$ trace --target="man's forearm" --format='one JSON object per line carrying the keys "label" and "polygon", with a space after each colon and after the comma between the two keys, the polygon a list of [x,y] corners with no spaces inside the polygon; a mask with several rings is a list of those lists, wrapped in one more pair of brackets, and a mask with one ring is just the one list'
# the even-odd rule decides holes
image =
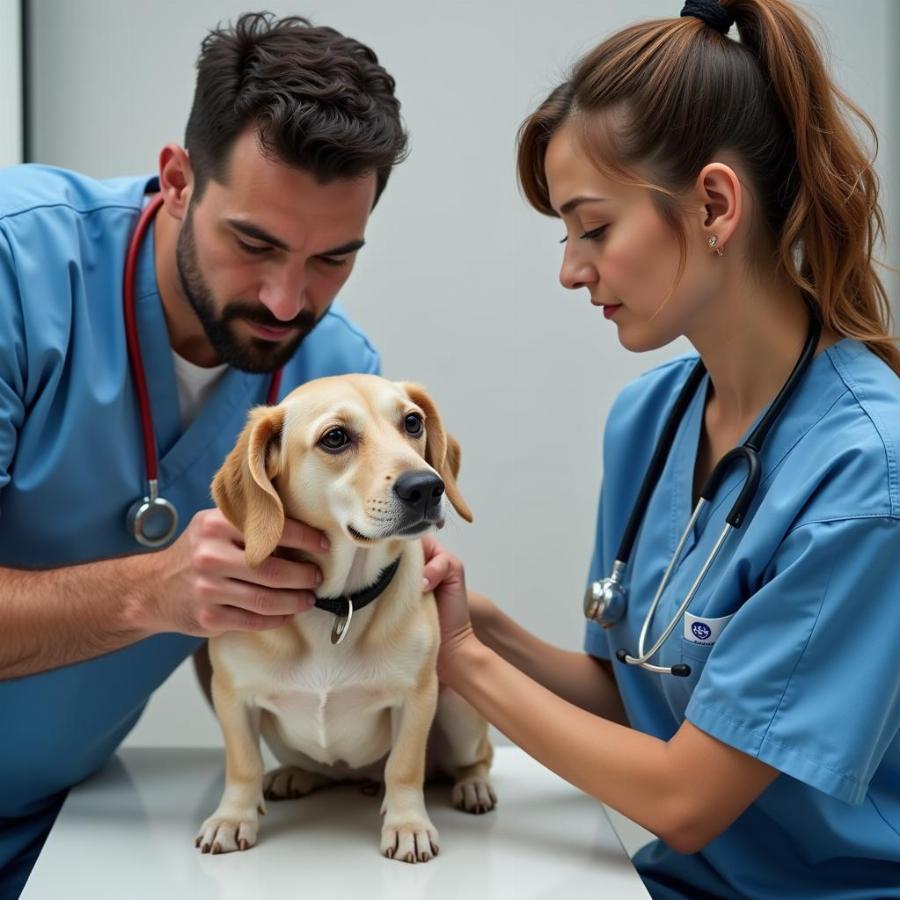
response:
{"label": "man's forearm", "polygon": [[[628,721],[610,666],[583,653],[564,650],[545,642],[528,631],[491,603],[489,614],[483,617],[473,614],[473,628],[481,641],[517,668],[555,694],[587,711],[626,726]],[[487,605],[478,604],[474,609],[484,609]]]}
{"label": "man's forearm", "polygon": [[49,570],[36,571],[0,568],[0,679],[22,677],[102,655],[138,641],[153,632],[146,625],[147,586],[152,582],[152,557],[132,556]]}

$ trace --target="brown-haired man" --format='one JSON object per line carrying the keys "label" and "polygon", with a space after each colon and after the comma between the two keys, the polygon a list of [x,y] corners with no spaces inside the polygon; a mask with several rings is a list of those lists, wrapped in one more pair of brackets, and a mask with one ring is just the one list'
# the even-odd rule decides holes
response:
{"label": "brown-haired man", "polygon": [[[208,494],[211,477],[234,442],[250,407],[266,401],[275,370],[282,370],[281,394],[310,378],[352,371],[378,372],[380,357],[365,337],[332,302],[353,268],[370,213],[407,145],[392,80],[368,48],[327,28],[312,27],[303,19],[250,14],[204,39],[185,145],[169,144],[160,153],[159,176],[99,182],[61,169],[25,165],[0,172],[0,635],[0,896],[18,896],[68,788],[102,766],[137,720],[153,690],[210,635],[229,630],[274,628],[311,605],[320,573],[313,567],[280,558],[252,572],[245,566],[237,531],[213,508]],[[296,522],[288,522],[282,543],[298,548],[317,546],[324,536]],[[135,224],[148,208],[153,216],[143,241],[134,242]],[[135,271],[122,282],[127,249],[134,244]],[[142,375],[148,392],[143,411],[137,396]],[[133,311],[132,349],[126,338],[126,321]]]}

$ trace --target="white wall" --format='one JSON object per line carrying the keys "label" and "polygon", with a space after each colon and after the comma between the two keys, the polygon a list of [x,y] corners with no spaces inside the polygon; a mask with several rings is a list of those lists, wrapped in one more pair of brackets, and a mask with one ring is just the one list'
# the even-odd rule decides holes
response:
{"label": "white wall", "polygon": [[[686,347],[633,356],[618,346],[614,330],[582,296],[569,295],[557,284],[560,224],[534,214],[519,196],[514,177],[514,137],[520,121],[562,76],[575,55],[634,18],[678,15],[680,0],[538,2],[534,0],[390,0],[334,0],[316,5],[268,3],[277,14],[302,12],[371,44],[395,77],[412,138],[412,155],[397,171],[372,220],[366,248],[342,300],[383,351],[388,376],[420,380],[431,388],[465,450],[461,486],[476,516],[475,525],[453,524],[442,538],[466,560],[470,582],[550,641],[577,649],[582,637],[581,597],[591,550],[595,500],[600,477],[600,435],[607,409],[626,380]],[[206,29],[243,11],[236,1],[38,0],[32,3],[33,157],[103,176],[154,169],[159,147],[171,140],[181,141],[192,92],[194,58]],[[888,204],[897,188],[896,67],[892,53],[900,36],[896,8],[887,0],[867,0],[864,13],[844,0],[818,0],[804,4],[819,16],[834,50],[832,64],[839,82],[874,117],[882,136],[881,172]],[[137,744],[220,743],[217,727],[184,668],[160,691],[129,741]],[[898,260],[895,226],[892,258]]]}
{"label": "white wall", "polygon": [[0,0],[0,168],[22,162],[22,148],[23,128],[21,26],[21,13],[20,0]]}

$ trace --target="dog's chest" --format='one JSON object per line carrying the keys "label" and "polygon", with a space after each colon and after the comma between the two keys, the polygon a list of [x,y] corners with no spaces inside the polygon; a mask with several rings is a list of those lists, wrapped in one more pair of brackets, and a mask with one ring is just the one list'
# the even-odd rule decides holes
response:
{"label": "dog's chest", "polygon": [[361,659],[341,659],[312,657],[283,668],[257,696],[257,704],[279,715],[311,718],[325,722],[330,718],[359,714],[372,709],[393,705],[400,700],[405,679],[402,674],[390,666]]}
{"label": "dog's chest", "polygon": [[341,760],[355,767],[365,765],[385,755],[392,745],[391,710],[399,707],[414,684],[421,664],[421,655],[409,652],[376,659],[348,646],[316,648],[300,659],[274,667],[260,660],[250,693],[255,705],[269,712],[274,719],[278,737],[287,747],[298,750],[323,763],[331,764]]}

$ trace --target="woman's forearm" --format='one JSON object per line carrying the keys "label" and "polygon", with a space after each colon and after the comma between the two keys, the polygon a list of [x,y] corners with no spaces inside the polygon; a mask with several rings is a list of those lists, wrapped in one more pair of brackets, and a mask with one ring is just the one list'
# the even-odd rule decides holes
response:
{"label": "woman's forearm", "polygon": [[467,593],[462,563],[436,545],[431,546],[422,588],[434,587],[439,606],[442,643],[436,664],[440,681],[460,694],[488,721],[531,756],[585,792],[623,813],[654,833],[680,853],[694,853],[729,827],[779,774],[777,770],[761,760],[713,737],[686,720],[666,741],[611,720],[604,714],[613,706],[620,708],[614,681],[599,666],[586,670],[574,655],[555,649],[522,630],[481,595]]}
{"label": "woman's forearm", "polygon": [[682,811],[678,806],[682,793],[672,776],[667,743],[579,708],[530,678],[526,673],[478,641],[472,640],[448,683],[512,741],[540,762],[574,785],[620,811],[664,839],[680,826]]}
{"label": "woman's forearm", "polygon": [[560,649],[536,637],[504,613],[485,597],[470,592],[470,606],[473,628],[479,640],[514,666],[555,694],[582,709],[626,726],[628,721],[610,665],[587,654]]}

